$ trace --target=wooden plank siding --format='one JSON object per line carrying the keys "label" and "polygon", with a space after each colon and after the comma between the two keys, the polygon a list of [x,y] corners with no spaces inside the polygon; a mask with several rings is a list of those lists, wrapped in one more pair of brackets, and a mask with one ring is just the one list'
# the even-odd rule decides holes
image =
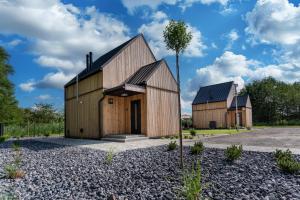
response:
{"label": "wooden plank siding", "polygon": [[227,101],[223,101],[219,102],[216,102],[204,104],[192,105],[192,116],[193,124],[194,128],[205,129],[209,128],[209,122],[212,121],[216,121],[217,128],[223,128],[227,127],[226,115],[227,111]]}
{"label": "wooden plank siding", "polygon": [[[76,97],[65,102],[66,110],[66,127],[67,135],[71,137],[78,138],[99,138],[100,133],[99,126],[99,101],[102,95],[102,91],[98,90],[85,95],[80,96],[77,103]],[[84,130],[81,134],[80,129]]]}
{"label": "wooden plank siding", "polygon": [[177,135],[179,130],[178,114],[177,83],[173,77],[165,62],[162,62],[157,70],[153,74],[147,82],[147,87],[146,91],[147,99],[147,137],[155,137],[171,135]]}
{"label": "wooden plank siding", "polygon": [[135,41],[131,43],[118,55],[113,59],[103,68],[103,72],[106,76],[103,76],[103,84],[104,88],[110,88],[118,86],[122,83],[129,77],[133,74],[140,68],[145,65],[149,64],[156,61],[156,60],[149,48],[142,37],[137,37]]}
{"label": "wooden plank siding", "polygon": [[[65,100],[66,116],[66,134],[68,137],[81,138],[99,138],[100,133],[99,126],[99,101],[102,96],[102,72],[99,72],[86,79],[81,80],[78,84],[79,97],[78,102],[76,98],[77,92],[77,85],[75,84],[69,86],[65,88],[66,92]],[[80,129],[84,130],[81,134]]]}
{"label": "wooden plank siding", "polygon": [[[131,134],[131,119],[130,115],[131,107],[131,101],[136,100],[141,100],[141,130],[142,134],[146,135],[146,101],[145,94],[141,94],[128,97],[126,97],[106,96],[103,101],[103,134],[102,136],[118,134]],[[108,103],[109,99],[112,99],[113,103],[112,105]]]}
{"label": "wooden plank siding", "polygon": [[157,137],[161,136],[174,135],[178,134],[179,127],[178,116],[178,108],[177,93],[149,87],[147,87],[147,93],[146,91],[147,97],[147,137]]}
{"label": "wooden plank siding", "polygon": [[158,68],[147,82],[147,86],[152,86],[158,88],[167,89],[165,90],[173,91],[177,92],[177,83],[173,77],[165,62],[161,62]]}

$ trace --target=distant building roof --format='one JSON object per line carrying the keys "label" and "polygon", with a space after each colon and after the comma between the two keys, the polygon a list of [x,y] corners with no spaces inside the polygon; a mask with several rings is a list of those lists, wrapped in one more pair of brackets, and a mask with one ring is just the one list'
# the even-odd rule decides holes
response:
{"label": "distant building roof", "polygon": [[[238,96],[237,101],[237,107],[246,107],[248,96],[249,95],[244,95],[242,96]],[[233,100],[230,107],[231,109],[236,107],[236,98],[233,98]]]}
{"label": "distant building roof", "polygon": [[[97,72],[102,70],[104,64],[117,54],[126,46],[132,41],[138,37],[142,35],[140,34],[136,36],[125,42],[108,52],[101,56],[96,60],[93,62],[91,67],[90,70],[85,69],[78,74],[78,79],[81,80]],[[75,77],[70,81],[64,86],[66,87],[76,82],[76,77]]]}
{"label": "distant building roof", "polygon": [[232,86],[234,82],[232,80],[231,82],[227,82],[218,84],[201,87],[200,88],[192,104],[201,104],[206,103],[223,101],[227,100],[229,94]]}

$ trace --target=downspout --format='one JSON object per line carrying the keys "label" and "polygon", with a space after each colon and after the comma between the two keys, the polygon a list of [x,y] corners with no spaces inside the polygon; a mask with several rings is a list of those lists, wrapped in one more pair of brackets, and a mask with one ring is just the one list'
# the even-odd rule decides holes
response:
{"label": "downspout", "polygon": [[101,104],[102,106],[102,101],[104,100],[106,95],[104,94],[104,90],[102,93],[103,95],[100,99],[98,103],[99,111],[99,138],[100,140],[103,134],[103,110]]}

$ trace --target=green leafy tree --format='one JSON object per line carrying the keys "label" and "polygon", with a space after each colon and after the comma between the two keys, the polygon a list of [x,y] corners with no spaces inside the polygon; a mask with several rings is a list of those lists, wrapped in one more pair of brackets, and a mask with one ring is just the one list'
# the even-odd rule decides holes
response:
{"label": "green leafy tree", "polygon": [[13,83],[9,80],[9,76],[13,74],[14,72],[13,67],[8,63],[9,59],[9,55],[6,52],[1,46],[0,48],[0,123],[10,123],[18,121],[22,120],[21,119],[21,113],[18,107],[18,103],[14,95],[14,87]]}
{"label": "green leafy tree", "polygon": [[178,107],[179,117],[178,121],[179,125],[180,150],[180,165],[182,169],[183,167],[183,157],[182,136],[182,132],[181,115],[181,111],[180,90],[180,80],[179,59],[179,54],[183,52],[186,49],[192,38],[192,33],[187,31],[187,26],[183,21],[179,21],[171,20],[167,26],[166,27],[163,33],[164,37],[164,41],[166,44],[167,49],[169,49],[175,51],[176,57],[176,70],[177,76],[178,98]]}
{"label": "green leafy tree", "polygon": [[257,123],[276,124],[276,123],[283,124],[290,120],[294,120],[299,122],[300,116],[300,83],[298,82],[291,84],[286,83],[275,79],[270,77],[260,80],[253,81],[252,83],[246,85],[244,89],[241,92],[241,94],[249,94],[251,99],[253,114],[253,121]]}
{"label": "green leafy tree", "polygon": [[35,105],[31,112],[32,112],[31,116],[31,120],[30,121],[37,123],[48,123],[53,122],[57,119],[57,115],[56,111],[53,106],[52,104],[42,103],[37,103],[39,104],[35,104]]}

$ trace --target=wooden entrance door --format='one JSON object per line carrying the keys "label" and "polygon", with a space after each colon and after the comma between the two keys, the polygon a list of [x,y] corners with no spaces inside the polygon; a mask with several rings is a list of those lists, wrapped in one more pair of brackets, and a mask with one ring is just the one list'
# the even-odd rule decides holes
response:
{"label": "wooden entrance door", "polygon": [[141,101],[139,100],[134,100],[136,101],[131,101],[131,133],[134,134],[141,134]]}

